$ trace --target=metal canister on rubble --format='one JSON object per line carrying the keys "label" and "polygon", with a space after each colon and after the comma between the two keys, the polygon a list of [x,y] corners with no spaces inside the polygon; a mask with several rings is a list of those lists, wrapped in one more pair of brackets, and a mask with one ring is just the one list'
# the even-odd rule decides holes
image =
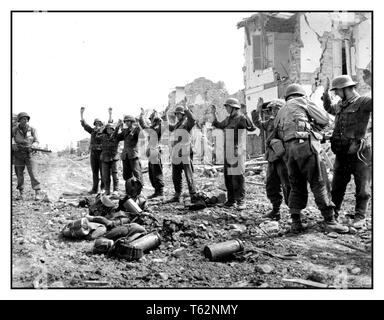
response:
{"label": "metal canister on rubble", "polygon": [[131,198],[129,198],[123,205],[125,209],[126,209],[131,212],[138,214],[142,212],[142,210],[136,202]]}
{"label": "metal canister on rubble", "polygon": [[207,258],[211,261],[217,261],[227,257],[234,253],[243,251],[244,249],[244,245],[242,241],[238,239],[234,239],[234,240],[227,241],[210,245],[205,246],[204,250],[204,254],[206,258]]}
{"label": "metal canister on rubble", "polygon": [[140,249],[144,252],[155,248],[159,246],[161,242],[161,237],[157,232],[153,232],[153,233],[148,234],[137,239],[129,243],[130,246],[136,248],[136,249]]}
{"label": "metal canister on rubble", "polygon": [[114,241],[109,239],[104,238],[100,238],[95,240],[93,250],[94,253],[106,253],[111,249],[114,244]]}

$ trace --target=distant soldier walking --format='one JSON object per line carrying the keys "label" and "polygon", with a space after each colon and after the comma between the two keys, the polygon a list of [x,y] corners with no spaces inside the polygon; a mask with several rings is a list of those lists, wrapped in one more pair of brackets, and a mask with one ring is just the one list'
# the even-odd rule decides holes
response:
{"label": "distant soldier walking", "polygon": [[[274,123],[277,112],[285,105],[285,101],[280,99],[272,100],[267,106],[270,114],[267,120],[263,121],[261,117],[261,112],[263,104],[263,99],[260,97],[258,104],[257,109],[252,112],[252,119],[255,126],[266,133],[266,147],[265,158],[268,162],[268,165],[266,177],[266,190],[267,196],[273,207],[272,211],[263,217],[275,220],[280,220],[280,215],[279,213],[281,204],[284,196],[285,203],[288,205],[289,194],[290,192],[290,187],[287,166],[282,158],[282,154],[278,156],[278,150],[275,150],[275,130]],[[283,194],[282,197],[281,190]]]}
{"label": "distant soldier walking", "polygon": [[355,212],[348,215],[354,220],[353,225],[356,229],[365,226],[365,217],[370,195],[370,178],[372,152],[370,143],[370,139],[367,139],[367,128],[372,110],[372,98],[360,96],[355,89],[356,83],[347,75],[342,75],[332,80],[332,86],[330,90],[336,92],[334,93],[342,99],[338,104],[332,104],[328,91],[329,89],[329,80],[328,78],[323,97],[324,108],[331,114],[335,116],[335,125],[331,141],[331,149],[335,153],[336,157],[334,165],[334,175],[332,183],[332,200],[336,207],[335,209],[337,213],[340,211],[345,192],[352,175],[353,175],[356,188],[355,195],[356,199]]}
{"label": "distant soldier walking", "polygon": [[96,118],[93,123],[94,127],[93,128],[87,124],[83,117],[83,114],[85,109],[83,106],[81,109],[81,124],[85,131],[91,134],[90,147],[89,145],[90,153],[90,161],[92,172],[93,184],[92,188],[89,192],[90,194],[94,194],[98,192],[98,187],[100,178],[99,177],[99,172],[101,179],[100,189],[104,189],[104,183],[102,178],[102,174],[101,157],[100,159],[101,151],[101,138],[97,135],[102,132],[100,131],[103,126],[103,122],[100,119]]}
{"label": "distant soldier walking", "polygon": [[310,100],[306,96],[305,90],[298,84],[292,84],[287,87],[285,97],[286,101],[286,105],[280,109],[276,117],[275,122],[278,132],[278,137],[283,141],[286,152],[285,157],[288,169],[291,191],[289,197],[289,206],[292,219],[291,232],[298,233],[304,230],[301,220],[301,210],[305,208],[307,204],[308,196],[307,184],[308,182],[314,195],[316,204],[324,218],[324,223],[327,230],[342,233],[348,232],[349,228],[341,225],[336,222],[334,216],[334,206],[328,197],[325,180],[322,175],[320,153],[320,143],[321,135],[315,131],[313,124],[324,127],[329,123],[329,117],[326,111],[322,108],[317,106]]}
{"label": "distant soldier walking", "polygon": [[12,146],[14,167],[17,178],[17,188],[19,191],[18,199],[23,199],[24,183],[24,170],[26,166],[31,181],[32,189],[35,190],[35,199],[39,198],[40,184],[36,178],[34,172],[34,168],[35,166],[31,149],[31,147],[37,147],[39,143],[38,140],[36,130],[29,125],[30,116],[24,112],[18,113],[17,120],[18,124],[12,128],[12,134],[13,142]]}
{"label": "distant soldier walking", "polygon": [[[245,106],[243,106],[243,112],[240,111],[241,107],[239,101],[233,97],[226,100],[224,105],[229,116],[220,122],[217,120],[216,109],[214,106],[213,111],[214,120],[212,125],[220,129],[224,129],[224,150],[225,154],[224,161],[224,176],[227,193],[227,201],[224,205],[227,207],[232,207],[236,205],[238,210],[242,210],[246,208],[244,201],[245,195],[245,180],[244,176],[245,170],[245,146],[240,143],[245,140],[239,139],[241,136],[241,130],[254,131],[256,128],[247,115],[246,112]],[[228,141],[229,136],[233,137],[233,141]]]}
{"label": "distant soldier walking", "polygon": [[147,150],[148,164],[148,168],[149,178],[151,183],[155,190],[154,194],[153,194],[147,198],[149,199],[155,198],[163,195],[164,184],[163,175],[163,168],[161,160],[161,149],[160,145],[161,135],[161,125],[162,121],[155,109],[148,119],[151,121],[151,125],[149,126],[145,123],[144,118],[144,111],[142,108],[139,121],[140,125],[143,129],[153,130],[152,132],[155,136],[150,135],[148,139],[149,145]]}

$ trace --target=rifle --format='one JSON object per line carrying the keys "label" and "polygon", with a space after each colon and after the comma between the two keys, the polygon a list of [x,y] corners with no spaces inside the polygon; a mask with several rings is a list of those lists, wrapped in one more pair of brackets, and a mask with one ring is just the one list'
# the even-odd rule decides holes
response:
{"label": "rifle", "polygon": [[34,147],[25,146],[21,146],[17,145],[18,150],[19,149],[23,149],[27,151],[33,151],[38,152],[51,153],[52,151],[47,149],[43,149]]}

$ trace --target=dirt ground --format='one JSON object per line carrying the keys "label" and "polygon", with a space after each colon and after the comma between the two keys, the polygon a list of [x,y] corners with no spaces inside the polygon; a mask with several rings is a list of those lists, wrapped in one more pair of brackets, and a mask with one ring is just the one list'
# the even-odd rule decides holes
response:
{"label": "dirt ground", "polygon": [[[158,200],[149,200],[150,211],[161,221],[156,225],[149,219],[143,219],[147,232],[156,231],[163,235],[162,219],[171,219],[183,225],[182,230],[177,230],[165,237],[158,248],[146,254],[138,261],[133,262],[92,253],[93,241],[65,239],[60,232],[69,221],[81,218],[88,213],[88,208],[77,208],[78,201],[91,187],[91,173],[88,158],[62,157],[53,154],[37,156],[37,176],[46,195],[45,200],[35,201],[26,172],[26,199],[22,201],[16,200],[16,176],[12,174],[12,288],[19,288],[221,288],[309,288],[313,285],[336,288],[372,288],[372,261],[371,214],[369,209],[367,227],[354,234],[338,235],[333,233],[325,234],[321,228],[321,217],[311,197],[307,208],[303,213],[311,227],[304,234],[292,235],[288,233],[290,222],[287,206],[282,206],[282,219],[278,224],[264,221],[261,216],[271,209],[263,185],[265,172],[247,177],[246,210],[239,212],[235,209],[226,209],[214,207],[196,211],[187,211],[183,204],[163,204]],[[203,250],[205,245],[236,238],[244,241],[245,251],[224,262],[212,262],[204,257]],[[198,189],[212,195],[222,192],[223,176],[209,178],[203,175],[202,169],[196,166],[195,177]],[[343,207],[343,214],[354,210],[354,186],[350,183]],[[171,197],[173,193],[170,168],[165,164],[165,198]],[[147,173],[145,177],[144,195],[149,195],[153,192]],[[71,202],[59,198],[66,192],[79,194]],[[297,284],[297,279],[315,282],[311,284]],[[120,175],[120,184],[123,191],[123,181]]]}

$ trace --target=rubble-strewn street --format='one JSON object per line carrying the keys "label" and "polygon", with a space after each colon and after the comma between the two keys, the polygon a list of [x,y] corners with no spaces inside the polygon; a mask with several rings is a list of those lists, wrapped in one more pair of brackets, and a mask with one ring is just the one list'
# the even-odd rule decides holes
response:
{"label": "rubble-strewn street", "polygon": [[[159,199],[148,200],[150,213],[158,219],[158,224],[148,218],[141,219],[148,232],[157,231],[162,237],[161,245],[137,261],[129,261],[91,252],[94,241],[66,239],[61,235],[61,231],[68,222],[88,215],[88,208],[78,208],[79,200],[85,196],[92,183],[88,157],[62,156],[52,155],[39,155],[37,159],[37,173],[46,196],[41,200],[34,201],[28,175],[26,175],[26,196],[24,201],[16,200],[15,177],[13,173],[12,224],[12,287],[17,288],[98,288],[102,287],[113,288],[208,288],[246,288],[321,288],[325,287],[346,288],[368,288],[372,286],[372,268],[371,209],[369,208],[367,227],[344,235],[333,233],[325,234],[321,228],[321,216],[310,196],[308,208],[303,211],[309,226],[308,232],[298,235],[288,234],[290,222],[288,208],[284,205],[282,209],[282,219],[278,222],[263,220],[262,215],[271,209],[264,187],[265,170],[251,170],[246,177],[246,210],[226,209],[215,206],[196,211],[185,210],[183,200],[178,204],[161,204]],[[203,250],[206,245],[231,239],[242,239],[245,250],[222,262],[212,262],[204,257]],[[223,172],[206,174],[203,166],[195,166],[195,178],[198,189],[210,195],[216,195],[223,191]],[[342,221],[346,212],[352,210],[354,205],[354,184],[350,182],[343,206]],[[165,165],[165,199],[174,195],[169,166]],[[148,174],[144,174],[145,178],[144,194],[149,195],[153,192],[148,179]],[[120,190],[124,190],[123,180],[120,176]],[[185,182],[183,190],[188,191]]]}

